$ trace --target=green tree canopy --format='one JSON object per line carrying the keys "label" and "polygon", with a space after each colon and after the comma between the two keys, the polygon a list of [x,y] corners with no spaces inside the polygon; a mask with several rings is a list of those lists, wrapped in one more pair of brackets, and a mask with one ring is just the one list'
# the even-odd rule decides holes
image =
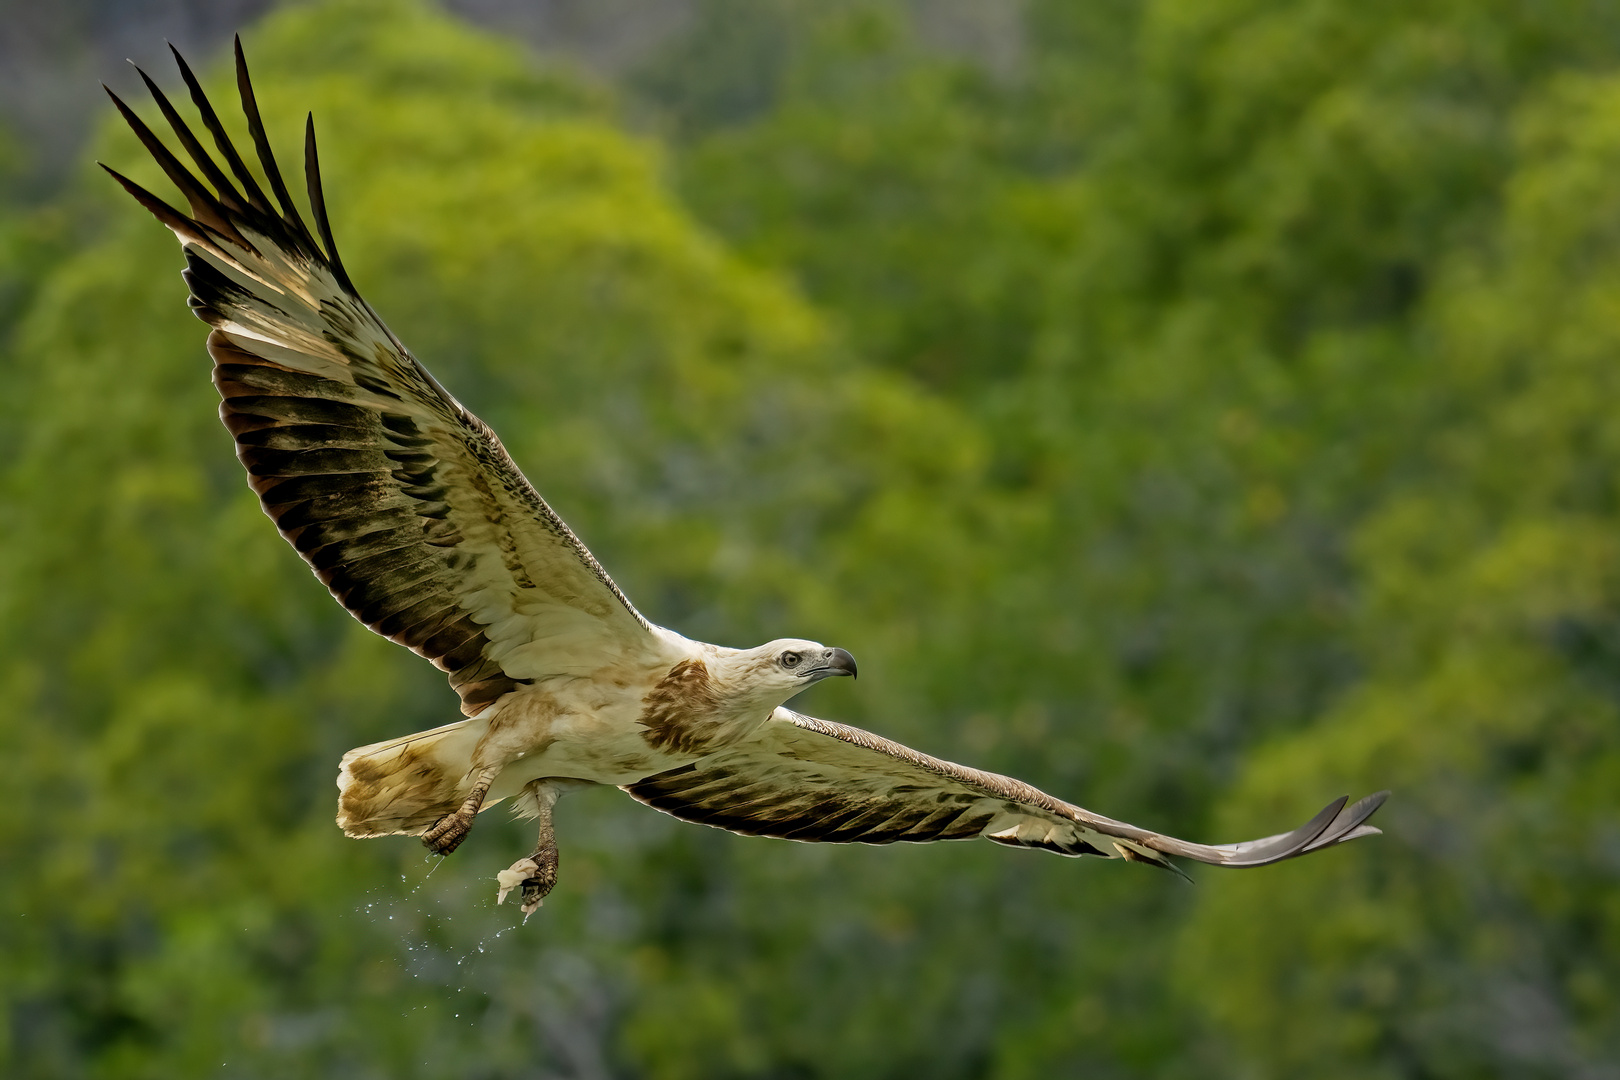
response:
{"label": "green tree canopy", "polygon": [[1620,762],[1616,632],[1620,625],[1620,457],[1610,406],[1620,382],[1620,251],[1615,245],[1620,199],[1611,180],[1620,161],[1620,79],[1560,80],[1520,111],[1515,167],[1500,232],[1486,257],[1459,261],[1431,304],[1443,378],[1457,408],[1429,434],[1426,477],[1392,499],[1362,527],[1356,553],[1367,583],[1359,621],[1369,674],[1317,728],[1268,749],[1247,772],[1224,817],[1232,827],[1248,823],[1304,782],[1363,783],[1373,774],[1397,788],[1386,849],[1337,861],[1329,874],[1215,883],[1184,934],[1193,985],[1219,978],[1228,993],[1207,1000],[1213,1015],[1266,1075],[1407,1075],[1417,1062],[1426,1076],[1598,1076],[1620,1057],[1613,1017],[1620,1008],[1620,912],[1613,903]]}
{"label": "green tree canopy", "polygon": [[[1021,62],[993,73],[927,46],[915,6],[892,0],[706,0],[687,31],[615,89],[456,21],[423,0],[290,3],[244,37],[280,160],[295,163],[301,111],[315,110],[336,238],[363,293],[446,384],[500,432],[520,464],[649,616],[703,639],[743,645],[791,632],[850,648],[866,676],[803,703],[945,756],[1012,773],[1107,813],[1212,841],[1269,830],[1342,791],[1395,787],[1383,839],[1250,875],[1200,875],[1196,890],[1144,871],[952,845],[870,850],[772,843],[677,824],[605,790],[572,796],[559,808],[564,884],[521,932],[493,902],[493,875],[528,838],[492,819],[433,877],[412,841],[348,842],[332,825],[334,764],[344,748],[453,719],[456,701],[431,668],[343,616],[260,514],[216,422],[201,325],[185,314],[173,240],[98,174],[41,207],[0,218],[1,688],[0,758],[17,809],[0,845],[1,1062],[30,1077],[246,1075],[780,1077],[1602,1076],[1615,1067],[1616,960],[1616,434],[1608,416],[1616,348],[1620,15],[1586,2],[1029,1]],[[106,125],[96,151],[156,191],[165,183],[128,133]]]}

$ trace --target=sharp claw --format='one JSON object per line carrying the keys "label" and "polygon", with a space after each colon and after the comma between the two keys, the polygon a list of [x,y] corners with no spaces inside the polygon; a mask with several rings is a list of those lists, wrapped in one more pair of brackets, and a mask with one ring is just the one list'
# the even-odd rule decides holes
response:
{"label": "sharp claw", "polygon": [[424,845],[437,854],[447,855],[453,852],[466,838],[471,831],[472,820],[458,813],[448,815],[422,834],[421,838]]}
{"label": "sharp claw", "polygon": [[521,890],[521,912],[527,917],[540,907],[556,882],[556,866],[554,860],[546,860],[542,857],[531,856],[514,863],[511,867],[497,874],[498,891],[497,902],[504,903],[508,895],[515,890]]}
{"label": "sharp claw", "polygon": [[488,789],[498,773],[498,769],[483,769],[479,779],[458,810],[441,818],[420,835],[424,845],[438,854],[447,855],[454,851],[470,832]]}

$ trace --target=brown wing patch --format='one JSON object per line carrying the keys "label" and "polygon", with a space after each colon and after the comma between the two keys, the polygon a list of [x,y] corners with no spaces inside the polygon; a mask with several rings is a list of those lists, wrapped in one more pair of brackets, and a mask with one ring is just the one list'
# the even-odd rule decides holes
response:
{"label": "brown wing patch", "polygon": [[663,751],[684,754],[705,753],[722,726],[715,714],[719,703],[703,661],[689,659],[678,662],[644,698],[638,722],[644,727],[643,738],[650,746]]}

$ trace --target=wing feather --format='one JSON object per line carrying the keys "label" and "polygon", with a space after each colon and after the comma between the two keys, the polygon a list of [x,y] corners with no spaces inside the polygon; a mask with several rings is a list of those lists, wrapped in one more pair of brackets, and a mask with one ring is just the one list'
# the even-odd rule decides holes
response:
{"label": "wing feather", "polygon": [[625,787],[630,796],[676,817],[747,834],[819,842],[884,844],[984,837],[994,842],[1076,856],[1122,858],[1176,870],[1166,855],[1222,866],[1247,867],[1269,864],[1379,832],[1365,823],[1389,793],[1378,793],[1352,804],[1340,797],[1299,829],[1259,840],[1227,845],[1194,844],[1098,815],[1049,795],[1019,780],[934,758],[860,729],[807,717],[780,707],[748,740],[689,764]]}
{"label": "wing feather", "polygon": [[238,39],[236,46],[237,86],[251,139],[275,206],[229,137],[192,71],[176,53],[182,77],[225,166],[221,167],[154,82],[140,73],[169,126],[198,171],[194,172],[111,90],[115,107],[186,200],[187,215],[109,169],[122,186],[180,238],[192,311],[213,328],[207,339],[224,421],[263,509],[338,600],[366,626],[428,658],[447,673],[470,716],[522,684],[550,674],[584,674],[631,652],[658,649],[658,637],[581,542],[526,481],[491,430],[450,396],[393,335],[354,289],[337,252],[327,211],[312,120],[306,123],[304,165],[315,234],[303,222],[271,151]]}

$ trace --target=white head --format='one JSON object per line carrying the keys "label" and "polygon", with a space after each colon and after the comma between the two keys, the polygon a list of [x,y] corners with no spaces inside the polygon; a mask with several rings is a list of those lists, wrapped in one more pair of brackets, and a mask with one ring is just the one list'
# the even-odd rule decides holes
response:
{"label": "white head", "polygon": [[804,639],[779,639],[753,649],[724,652],[709,663],[710,680],[725,698],[769,711],[822,679],[835,676],[855,676],[857,672],[855,660],[847,651]]}

